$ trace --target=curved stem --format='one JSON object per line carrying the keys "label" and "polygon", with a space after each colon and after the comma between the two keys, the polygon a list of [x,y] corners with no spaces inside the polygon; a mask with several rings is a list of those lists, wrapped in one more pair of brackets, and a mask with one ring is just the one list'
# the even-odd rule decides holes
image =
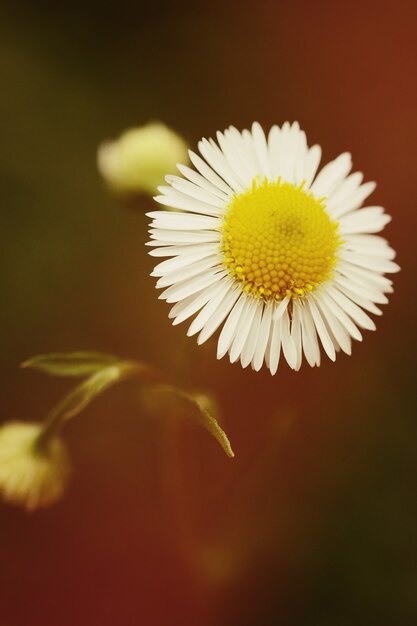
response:
{"label": "curved stem", "polygon": [[52,437],[58,434],[66,421],[81,412],[93,399],[118,382],[128,379],[135,378],[152,382],[160,382],[162,378],[158,371],[135,361],[122,361],[100,369],[68,393],[45,417],[43,427],[35,443],[35,447],[38,452],[44,452]]}

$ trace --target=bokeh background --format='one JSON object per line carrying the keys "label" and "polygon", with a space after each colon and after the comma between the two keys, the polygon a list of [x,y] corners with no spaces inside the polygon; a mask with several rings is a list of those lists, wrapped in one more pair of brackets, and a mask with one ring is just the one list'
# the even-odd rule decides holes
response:
{"label": "bokeh background", "polygon": [[[127,383],[106,393],[68,426],[66,436],[75,470],[66,499],[51,509],[31,515],[0,505],[0,626],[168,625],[242,626],[282,624],[286,626],[410,626],[417,623],[417,421],[415,411],[416,288],[416,112],[417,4],[413,1],[343,2],[280,0],[265,2],[113,2],[77,0],[59,3],[2,0],[0,28],[0,165],[1,195],[0,420],[41,418],[72,384],[18,369],[20,361],[39,353],[91,348],[143,360],[162,368],[174,382],[189,389],[206,389],[217,395],[222,422],[238,456],[231,461],[201,428],[143,410],[137,389]],[[257,374],[215,359],[215,340],[200,348],[168,320],[166,304],[158,301],[144,244],[151,199],[127,205],[108,194],[95,168],[98,142],[151,119],[162,119],[193,143],[231,124],[243,128],[257,118],[264,126],[298,118],[310,141],[322,144],[325,162],[350,149],[357,169],[379,182],[371,203],[384,205],[394,218],[386,231],[403,269],[395,278],[395,290],[375,333],[368,333],[352,354],[296,374],[283,366],[273,379],[266,371]]]}

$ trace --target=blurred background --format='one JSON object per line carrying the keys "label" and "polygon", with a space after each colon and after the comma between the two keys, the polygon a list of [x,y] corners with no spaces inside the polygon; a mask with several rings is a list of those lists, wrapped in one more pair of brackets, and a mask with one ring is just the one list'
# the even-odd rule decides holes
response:
{"label": "blurred background", "polygon": [[[75,0],[61,3],[2,0],[0,28],[0,167],[1,195],[0,420],[41,418],[73,383],[19,370],[19,362],[38,353],[91,348],[153,363],[183,388],[208,390],[217,396],[222,424],[232,441],[237,458],[229,460],[203,429],[146,412],[138,402],[138,391],[128,382],[106,393],[70,424],[65,432],[74,467],[73,481],[64,500],[53,508],[32,514],[0,504],[0,626],[168,625],[241,626],[280,624],[287,626],[409,626],[417,623],[417,424],[415,409],[416,288],[416,110],[417,6],[414,1],[342,2],[282,0],[254,3],[194,2],[183,0],[167,3]],[[325,358],[319,370],[305,366],[296,374],[284,365],[273,379],[265,370],[257,374],[215,359],[215,338],[202,347],[186,337],[184,326],[173,328],[149,276],[153,264],[144,247],[151,199],[131,207],[107,192],[96,170],[96,149],[100,142],[152,119],[160,119],[177,130],[191,144],[231,124],[243,129],[257,119],[264,127],[298,119],[310,142],[322,144],[324,163],[346,149],[353,153],[354,167],[379,184],[370,203],[384,205],[394,220],[385,231],[403,269],[395,278],[395,290],[375,333],[366,332],[363,344],[355,343],[352,356],[339,355],[335,365]]]}

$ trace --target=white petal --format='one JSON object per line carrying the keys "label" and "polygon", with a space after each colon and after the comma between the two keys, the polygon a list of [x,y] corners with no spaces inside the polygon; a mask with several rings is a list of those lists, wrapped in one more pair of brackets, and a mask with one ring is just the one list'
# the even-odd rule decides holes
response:
{"label": "white petal", "polygon": [[290,322],[289,317],[287,309],[281,319],[281,329],[282,333],[281,338],[283,352],[286,359],[289,365],[293,369],[295,369],[297,365],[297,352],[292,338],[290,334]]}
{"label": "white petal", "polygon": [[199,345],[203,343],[212,336],[229,313],[241,293],[240,287],[235,287],[230,289],[217,309],[207,321],[199,335],[197,341]]}
{"label": "white petal", "polygon": [[171,309],[169,313],[169,318],[175,318],[172,325],[177,325],[187,319],[199,310],[219,292],[222,287],[222,281],[213,284],[207,288],[203,289],[199,292],[193,294],[175,304]]}
{"label": "white petal", "polygon": [[319,291],[318,298],[320,298],[320,302],[324,301],[326,305],[331,311],[333,314],[352,337],[358,341],[362,341],[362,336],[359,330],[350,317],[346,313],[337,303],[331,296],[328,292],[328,288]]}
{"label": "white petal", "polygon": [[322,314],[322,318],[326,320],[328,329],[331,331],[342,350],[349,355],[351,354],[351,342],[350,335],[340,322],[326,302],[323,298],[317,297],[316,303]]}
{"label": "white petal", "polygon": [[375,324],[371,318],[358,306],[338,289],[333,286],[328,286],[327,291],[331,297],[339,306],[346,313],[350,316],[357,325],[368,330],[375,330],[376,328]]}
{"label": "white petal", "polygon": [[233,363],[237,361],[241,354],[241,353],[245,346],[256,310],[260,303],[255,297],[249,297],[244,310],[237,325],[233,341],[229,351],[230,362]]}
{"label": "white petal", "polygon": [[163,191],[163,195],[154,196],[154,200],[160,204],[172,208],[199,214],[216,216],[220,214],[220,210],[206,203],[191,198],[167,186],[162,186]]}
{"label": "white petal", "polygon": [[401,268],[395,263],[389,260],[382,258],[377,258],[372,255],[361,255],[348,251],[342,250],[340,253],[340,258],[347,263],[366,268],[367,269],[377,271],[381,273],[396,273]]}
{"label": "white petal", "polygon": [[356,280],[364,285],[368,285],[385,293],[392,293],[392,281],[384,276],[372,270],[368,270],[339,260],[337,270],[348,277],[353,276]]}
{"label": "white petal", "polygon": [[388,298],[379,290],[374,289],[369,285],[366,286],[356,281],[353,276],[347,277],[339,275],[333,279],[335,284],[343,288],[349,289],[352,293],[361,298],[364,298],[372,302],[379,304],[388,304]]}
{"label": "white petal", "polygon": [[346,152],[324,166],[317,176],[311,187],[311,191],[316,197],[320,198],[324,196],[328,196],[338,188],[349,172],[352,166],[351,155]]}
{"label": "white petal", "polygon": [[340,232],[344,235],[348,234],[375,233],[381,231],[391,220],[391,216],[385,213],[382,207],[369,207],[359,209],[341,217],[340,222]]}
{"label": "white petal", "polygon": [[311,295],[306,302],[306,304],[310,309],[311,314],[319,337],[325,351],[329,358],[334,361],[336,357],[335,350],[333,343],[328,333],[320,312],[316,305],[315,300],[313,295]]}
{"label": "white petal", "polygon": [[222,191],[228,196],[232,196],[234,192],[230,186],[214,171],[208,166],[200,156],[193,152],[189,151],[190,160],[203,177],[207,179],[210,183]]}
{"label": "white petal", "polygon": [[236,166],[240,168],[241,176],[247,185],[249,186],[257,172],[251,163],[251,159],[247,150],[242,135],[235,128],[231,127],[223,133],[226,140],[224,143],[224,148],[233,155],[233,159],[237,162]]}
{"label": "white petal", "polygon": [[231,283],[227,280],[223,280],[220,284],[215,292],[210,299],[204,306],[196,317],[192,322],[187,332],[189,337],[201,331],[214,312],[216,311],[221,304],[225,296],[231,289]]}
{"label": "white petal", "polygon": [[260,300],[255,308],[255,312],[246,342],[241,354],[241,363],[243,368],[247,367],[252,360],[256,349],[261,323],[264,305]]}
{"label": "white petal", "polygon": [[218,246],[215,244],[208,244],[209,247],[205,249],[201,246],[190,247],[191,249],[189,253],[185,254],[181,254],[172,258],[167,259],[156,265],[153,271],[150,275],[154,277],[160,277],[173,271],[178,270],[188,265],[218,253]]}
{"label": "white petal", "polygon": [[234,337],[235,330],[240,318],[243,308],[246,303],[248,298],[243,292],[239,299],[235,304],[228,317],[223,327],[218,340],[217,357],[219,359],[223,357],[229,349]]}
{"label": "white petal", "polygon": [[275,321],[279,319],[286,311],[290,300],[287,296],[283,300],[282,299],[278,305],[277,305],[273,314],[273,320]]}
{"label": "white petal", "polygon": [[306,157],[305,162],[304,173],[305,187],[308,189],[311,185],[317,171],[321,158],[321,147],[318,145],[313,145],[309,150]]}
{"label": "white petal", "polygon": [[226,193],[220,189],[211,182],[208,179],[189,167],[181,164],[177,164],[177,167],[181,174],[191,182],[199,186],[218,198],[226,204],[230,201],[230,195]]}
{"label": "white petal", "polygon": [[303,350],[307,361],[311,367],[316,365],[319,366],[321,361],[319,344],[318,342],[316,329],[309,308],[303,304],[301,317],[302,337]]}
{"label": "white petal", "polygon": [[253,176],[256,177],[261,174],[259,161],[257,155],[255,148],[254,141],[252,133],[249,130],[245,129],[242,132],[242,139],[244,148],[244,152],[246,160],[250,166],[251,171],[253,172]]}
{"label": "white petal", "polygon": [[308,150],[307,145],[306,135],[304,131],[300,131],[298,139],[298,146],[295,165],[295,183],[298,187],[304,180],[305,164],[306,164],[307,150]]}
{"label": "white petal", "polygon": [[147,213],[147,216],[153,218],[152,227],[155,228],[177,230],[197,230],[210,229],[215,230],[219,228],[221,223],[219,219],[215,217],[170,211],[155,211],[153,212]]}
{"label": "white petal", "polygon": [[300,304],[296,298],[293,302],[293,308],[291,328],[291,337],[293,341],[295,347],[297,358],[296,357],[295,371],[298,371],[300,369],[302,362],[302,348],[301,325],[301,321],[300,317],[301,313]]}
{"label": "white petal", "polygon": [[159,295],[159,299],[164,299],[169,303],[174,303],[202,290],[227,275],[225,271],[221,272],[209,271],[204,275],[200,275],[171,286]]}
{"label": "white petal", "polygon": [[156,284],[156,288],[163,288],[180,283],[193,277],[204,273],[208,270],[212,270],[216,265],[220,270],[223,266],[219,264],[219,259],[218,255],[215,255],[187,265],[179,269],[175,269],[161,277]]}
{"label": "white petal", "polygon": [[268,147],[264,131],[258,122],[254,122],[252,126],[252,133],[254,145],[260,169],[260,173],[264,174],[265,176],[270,177],[271,173],[270,163],[268,151]]}
{"label": "white petal", "polygon": [[229,127],[228,131],[228,135],[238,153],[243,165],[244,170],[250,181],[259,174],[259,167],[257,163],[255,150],[254,150],[252,134],[247,130],[240,133],[235,127]]}
{"label": "white petal", "polygon": [[180,231],[168,229],[150,229],[149,232],[151,239],[157,240],[156,245],[158,245],[158,242],[163,245],[168,243],[177,244],[181,244],[193,243],[197,244],[202,243],[209,243],[218,242],[220,238],[219,233],[215,231],[202,230],[184,231],[185,230]]}
{"label": "white petal", "polygon": [[382,311],[368,298],[363,297],[363,296],[358,294],[352,287],[352,285],[346,286],[342,285],[334,279],[333,283],[336,288],[356,304],[363,309],[372,313],[379,316],[382,315]]}
{"label": "white petal", "polygon": [[271,176],[274,181],[279,175],[280,156],[281,144],[281,133],[280,128],[275,124],[270,130],[268,138],[269,159],[271,171]]}
{"label": "white petal", "polygon": [[277,320],[272,321],[272,325],[271,332],[268,345],[266,350],[265,357],[268,367],[272,375],[276,375],[275,374],[278,368],[280,357],[281,350],[282,330],[283,319],[282,317]]}
{"label": "white petal", "polygon": [[283,171],[284,171],[291,139],[291,128],[289,122],[285,122],[281,128],[280,135],[280,151],[279,151],[277,167],[278,172],[278,176],[282,176]]}
{"label": "white petal", "polygon": [[[148,253],[154,257],[164,257],[187,256],[192,256],[198,253],[211,253],[220,249],[218,243],[196,244],[189,243],[181,246],[165,244],[160,244],[161,247],[151,249]],[[156,245],[158,242],[152,241],[151,243]]]}
{"label": "white petal", "polygon": [[333,215],[333,210],[340,206],[343,206],[357,190],[358,190],[363,179],[363,174],[360,172],[356,172],[349,175],[338,187],[335,191],[328,196],[326,203],[329,212]]}
{"label": "white petal", "polygon": [[294,122],[290,128],[285,160],[281,164],[281,175],[283,180],[291,183],[295,182],[296,173],[295,173],[300,141],[300,130],[298,122]]}
{"label": "white petal", "polygon": [[264,307],[263,314],[256,346],[252,362],[252,366],[255,371],[259,371],[261,368],[264,360],[270,334],[271,330],[272,313],[273,307],[272,303],[268,302]]}
{"label": "white petal", "polygon": [[344,249],[352,250],[360,254],[375,256],[378,256],[392,261],[396,255],[395,251],[390,246],[386,244],[384,240],[378,244],[371,242],[371,243],[366,240],[367,235],[358,234],[360,235],[351,235],[344,237],[344,241],[343,245]]}
{"label": "white petal", "polygon": [[342,202],[340,201],[336,204],[332,205],[331,212],[332,217],[339,219],[343,215],[360,207],[365,199],[373,192],[376,186],[376,182],[368,182],[359,187]]}
{"label": "white petal", "polygon": [[214,194],[212,192],[182,178],[177,176],[167,176],[166,181],[171,184],[172,188],[192,198],[199,200],[222,210],[223,210],[228,201],[227,195],[223,197],[226,199],[221,199]]}
{"label": "white petal", "polygon": [[217,136],[218,142],[229,165],[237,179],[242,182],[245,187],[250,184],[252,177],[245,167],[238,151],[236,150],[233,138],[226,130],[224,135],[218,131]]}
{"label": "white petal", "polygon": [[380,248],[384,249],[389,246],[388,241],[380,235],[370,234],[353,234],[348,237],[347,236],[346,241],[359,243],[363,244],[367,246],[372,246],[376,248]]}
{"label": "white petal", "polygon": [[232,169],[225,158],[223,154],[216,144],[211,140],[203,139],[198,144],[199,151],[215,172],[224,179],[233,190],[240,192],[244,186],[241,180],[237,179]]}

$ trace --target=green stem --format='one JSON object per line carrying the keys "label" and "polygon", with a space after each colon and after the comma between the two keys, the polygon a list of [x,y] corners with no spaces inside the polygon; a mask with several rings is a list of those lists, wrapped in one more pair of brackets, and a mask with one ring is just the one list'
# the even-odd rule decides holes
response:
{"label": "green stem", "polygon": [[78,414],[96,397],[119,381],[135,378],[148,382],[162,382],[162,377],[157,370],[133,361],[123,361],[101,369],[85,380],[62,399],[47,415],[44,420],[42,429],[35,442],[35,449],[39,452],[44,452],[50,440],[59,433],[66,421]]}

